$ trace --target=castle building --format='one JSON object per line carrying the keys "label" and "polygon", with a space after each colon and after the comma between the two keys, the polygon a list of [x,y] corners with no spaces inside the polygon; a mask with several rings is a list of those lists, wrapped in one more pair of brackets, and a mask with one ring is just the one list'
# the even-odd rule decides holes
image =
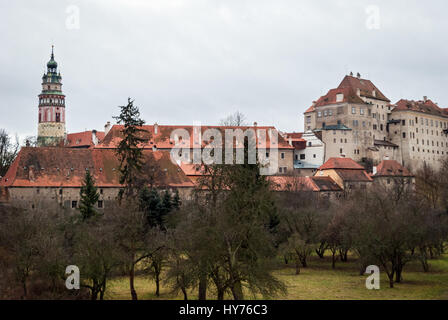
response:
{"label": "castle building", "polygon": [[440,168],[441,161],[448,155],[448,112],[425,97],[423,101],[411,101],[402,99],[394,105],[370,80],[362,79],[359,73],[356,77],[352,74],[345,77],[338,87],[333,89],[316,101],[305,113],[305,130],[312,130],[325,146],[325,161],[331,158],[337,157],[351,158],[357,162],[372,166],[378,164],[384,160],[394,160],[414,171],[419,169],[424,163],[436,169]]}
{"label": "castle building", "polygon": [[38,146],[55,146],[59,144],[64,140],[66,131],[65,122],[65,96],[62,92],[62,79],[61,75],[58,71],[58,65],[54,58],[54,50],[52,46],[51,58],[47,65],[47,71],[42,78],[42,91],[39,96],[38,129],[38,133],[37,142]]}
{"label": "castle building", "polygon": [[333,157],[349,157],[359,162],[367,158],[376,157],[371,153],[380,151],[374,146],[387,140],[387,129],[388,115],[391,111],[390,101],[370,80],[362,79],[358,73],[357,77],[350,75],[345,77],[337,88],[331,90],[315,102],[305,113],[305,129],[314,131],[326,146],[325,155],[325,161]]}
{"label": "castle building", "polygon": [[399,147],[402,164],[414,171],[418,169],[425,163],[435,169],[440,168],[441,161],[447,157],[448,153],[448,113],[443,109],[426,97],[422,100],[418,101],[407,100],[403,99],[397,102],[393,107],[389,122],[389,134],[391,141]]}

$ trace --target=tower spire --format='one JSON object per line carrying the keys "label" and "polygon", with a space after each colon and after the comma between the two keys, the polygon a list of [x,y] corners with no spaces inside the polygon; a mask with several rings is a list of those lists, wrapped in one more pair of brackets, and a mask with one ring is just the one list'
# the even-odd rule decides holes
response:
{"label": "tower spire", "polygon": [[52,45],[51,59],[55,60],[54,59],[54,45]]}

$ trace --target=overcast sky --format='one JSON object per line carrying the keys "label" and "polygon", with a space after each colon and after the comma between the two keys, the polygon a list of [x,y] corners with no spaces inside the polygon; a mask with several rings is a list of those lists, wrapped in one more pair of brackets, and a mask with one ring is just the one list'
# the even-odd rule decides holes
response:
{"label": "overcast sky", "polygon": [[63,90],[66,95],[67,131],[74,132],[89,129],[100,129],[119,112],[118,106],[126,103],[128,97],[134,98],[148,124],[192,124],[195,120],[207,124],[218,124],[220,119],[238,110],[246,115],[250,123],[256,121],[261,125],[274,125],[280,130],[297,132],[303,130],[303,112],[316,100],[330,89],[336,87],[345,75],[352,71],[372,80],[382,92],[394,102],[401,98],[420,99],[425,95],[448,108],[448,21],[446,17],[448,6],[447,0],[397,0],[393,1],[333,0],[269,0],[114,0],[58,1],[0,0],[0,127],[21,137],[37,134],[38,95],[41,89],[41,79],[54,42],[56,60],[63,78]]}

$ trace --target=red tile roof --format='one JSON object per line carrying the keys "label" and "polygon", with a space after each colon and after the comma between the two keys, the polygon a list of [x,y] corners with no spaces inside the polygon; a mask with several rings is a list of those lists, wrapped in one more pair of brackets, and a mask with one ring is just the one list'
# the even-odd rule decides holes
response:
{"label": "red tile roof", "polygon": [[[92,149],[54,148],[49,147],[39,148],[24,147],[20,152],[5,176],[0,181],[0,186],[9,187],[80,187],[84,178],[86,169],[89,169],[94,176],[97,185],[101,187],[120,187],[118,168],[119,164],[115,150]],[[159,186],[182,187],[190,187],[194,185],[179,167],[171,162],[170,153],[161,151],[155,152],[148,150],[144,150],[145,164],[143,170],[143,176],[147,175],[147,181],[154,179],[154,184]]]}
{"label": "red tile roof", "polygon": [[383,160],[377,167],[377,172],[373,177],[391,176],[395,176],[412,177],[413,176],[411,172],[406,168],[396,161],[394,160]]}
{"label": "red tile roof", "polygon": [[287,191],[296,192],[300,191],[305,192],[317,192],[340,191],[342,190],[331,177],[306,177],[284,176],[271,176],[267,178],[272,184],[273,190],[278,191]]}
{"label": "red tile roof", "polygon": [[[67,134],[67,142],[65,146],[67,147],[71,147],[75,148],[78,147],[89,147],[94,145],[93,141],[92,140],[92,135],[93,131],[85,131],[83,132],[82,132]],[[97,131],[96,134],[99,141],[103,140],[106,133]]]}
{"label": "red tile roof", "polygon": [[305,114],[308,113],[314,112],[315,110],[314,104],[313,106],[309,107],[305,112]]}
{"label": "red tile roof", "polygon": [[445,117],[448,117],[448,113],[445,109],[441,108],[430,100],[422,101],[415,101],[411,100],[401,99],[395,104],[394,111],[398,111],[409,110],[424,113]]}
{"label": "red tile roof", "polygon": [[[193,140],[193,126],[175,126],[157,125],[157,133],[155,133],[155,125],[146,125],[141,128],[147,132],[142,134],[143,139],[148,139],[149,140],[140,146],[146,149],[156,147],[159,149],[172,149],[175,145],[175,144],[171,137],[172,132],[177,129],[182,129],[187,131],[190,137],[190,141],[182,142],[181,147],[192,148],[204,147],[207,144],[203,141],[202,146],[197,145]],[[259,142],[258,147],[261,148],[271,148],[270,137],[269,139],[268,129],[277,130],[273,127],[263,127],[259,126],[255,127],[251,126],[240,127],[220,126],[202,126],[201,129],[203,134],[206,129],[216,129],[220,131],[222,135],[223,143],[224,145],[225,137],[225,133],[227,129],[232,130],[240,129],[244,132],[249,129],[258,130],[265,130],[266,134],[266,143]],[[121,140],[122,138],[122,134],[123,126],[119,125],[114,125],[102,141],[96,148],[116,148]],[[285,139],[278,133],[278,144],[272,145],[272,147],[277,147],[280,149],[293,149]]]}
{"label": "red tile roof", "polygon": [[[346,76],[342,81],[338,87],[339,89],[344,88],[351,88],[355,94],[359,88],[360,92],[360,95],[368,98],[386,101],[387,102],[391,102],[371,81],[366,79],[363,79],[351,76]],[[376,91],[374,96],[373,91]]]}
{"label": "red tile roof", "polygon": [[369,176],[365,170],[342,169],[336,169],[335,171],[343,181],[362,182],[370,182],[374,180]]}
{"label": "red tile roof", "polygon": [[330,158],[329,160],[322,165],[319,169],[319,170],[340,169],[361,170],[365,170],[365,168],[360,165],[350,158]]}
{"label": "red tile roof", "polygon": [[[347,103],[366,104],[356,93],[352,88],[337,88],[335,89],[331,89],[326,95],[319,98],[315,103],[314,108],[316,108],[339,103]],[[341,101],[337,101],[337,94],[343,94],[343,98]]]}

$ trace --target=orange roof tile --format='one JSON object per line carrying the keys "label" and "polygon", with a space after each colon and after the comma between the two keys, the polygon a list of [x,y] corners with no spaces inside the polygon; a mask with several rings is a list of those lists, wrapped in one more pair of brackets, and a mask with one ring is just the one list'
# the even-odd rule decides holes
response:
{"label": "orange roof tile", "polygon": [[395,104],[394,111],[404,111],[409,110],[424,113],[435,115],[443,117],[448,117],[448,113],[445,109],[441,108],[430,100],[422,101],[415,101],[411,100],[401,99]]}
{"label": "orange roof tile", "polygon": [[411,172],[406,168],[396,161],[394,160],[383,160],[377,167],[377,173],[372,177],[391,176],[396,176],[411,177],[413,176]]}
{"label": "orange roof tile", "polygon": [[[371,81],[366,79],[361,79],[356,77],[350,76],[345,76],[344,78],[338,87],[339,89],[344,88],[350,88],[355,94],[359,88],[360,92],[360,95],[368,98],[386,101],[387,102],[391,102]],[[375,96],[373,93],[375,90]]]}
{"label": "orange roof tile", "polygon": [[338,169],[362,170],[366,169],[360,165],[350,158],[330,158],[329,160],[322,165],[319,169],[319,170]]}
{"label": "orange roof tile", "polygon": [[[0,181],[0,186],[9,187],[81,187],[87,168],[92,173],[99,187],[120,187],[118,170],[119,164],[118,159],[114,150],[93,149],[53,148],[49,147],[37,148],[26,147],[21,149],[18,156],[4,177]],[[149,180],[154,180],[154,185],[176,187],[190,187],[194,185],[179,167],[171,162],[170,153],[161,151],[155,152],[148,150],[144,150],[145,164],[143,168],[143,175]]]}
{"label": "orange roof tile", "polygon": [[313,192],[336,191],[340,191],[342,190],[331,177],[307,177],[285,176],[271,176],[267,178],[272,184],[272,188],[276,191],[290,191],[294,192],[303,191]]}
{"label": "orange roof tile", "polygon": [[[144,149],[151,149],[155,147],[158,149],[171,149],[175,146],[175,142],[171,138],[172,132],[177,129],[183,129],[187,131],[191,140],[180,143],[180,147],[191,148],[196,148],[203,147],[207,144],[204,141],[200,147],[193,139],[193,126],[176,126],[158,125],[157,132],[156,134],[154,125],[146,125],[141,128],[146,131],[141,137],[148,140],[140,146]],[[271,144],[268,132],[269,129],[275,130],[275,127],[255,127],[251,126],[241,127],[217,126],[202,126],[201,129],[203,134],[206,129],[216,129],[220,131],[222,135],[223,143],[224,145],[225,136],[225,132],[227,129],[232,130],[241,129],[244,133],[247,129],[260,130],[266,130],[266,143],[259,142],[258,147],[261,148],[271,148]],[[123,126],[119,125],[114,125],[100,144],[95,147],[98,148],[116,148],[121,140]],[[283,137],[278,133],[278,143],[272,146],[281,149],[293,149]]]}
{"label": "orange roof tile", "polygon": [[[65,146],[68,147],[89,147],[94,145],[92,138],[93,131],[86,131],[82,132],[67,134],[67,142]],[[99,141],[103,140],[106,133],[97,131],[96,135]]]}

